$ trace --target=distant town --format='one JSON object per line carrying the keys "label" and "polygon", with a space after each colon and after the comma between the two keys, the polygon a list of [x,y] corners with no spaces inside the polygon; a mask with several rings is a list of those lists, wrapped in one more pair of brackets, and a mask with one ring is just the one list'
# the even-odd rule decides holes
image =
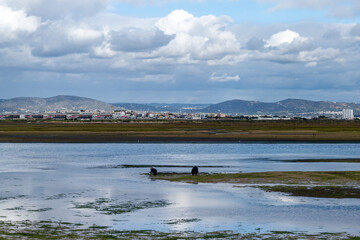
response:
{"label": "distant town", "polygon": [[0,120],[66,120],[73,121],[77,120],[81,121],[100,120],[169,120],[173,119],[188,120],[224,119],[233,120],[273,120],[310,119],[340,119],[351,120],[360,118],[360,104],[351,103],[320,101],[314,101],[299,99],[287,99],[272,103],[268,103],[256,101],[248,101],[236,99],[226,101],[215,104],[177,104],[155,103],[151,104],[123,103],[108,103],[93,99],[75,96],[59,95],[54,97],[44,98],[21,97],[10,99],[0,99]]}
{"label": "distant town", "polygon": [[349,120],[360,119],[360,116],[354,116],[354,112],[353,109],[344,109],[341,111],[329,111],[308,113],[286,116],[253,114],[255,115],[241,115],[237,114],[235,115],[220,113],[182,113],[160,112],[139,111],[127,110],[116,110],[109,112],[101,110],[93,111],[85,110],[73,111],[69,112],[65,110],[63,111],[52,111],[41,113],[24,113],[20,114],[8,112],[2,113],[0,115],[0,120],[74,120],[84,121],[99,120],[170,120],[174,119],[191,120],[221,119],[236,120],[282,120],[305,119],[336,119]]}

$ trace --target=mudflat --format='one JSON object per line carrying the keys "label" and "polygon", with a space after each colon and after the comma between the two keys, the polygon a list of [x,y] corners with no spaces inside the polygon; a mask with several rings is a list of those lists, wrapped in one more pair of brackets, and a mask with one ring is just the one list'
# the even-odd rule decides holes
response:
{"label": "mudflat", "polygon": [[120,142],[118,143],[157,142],[182,142],[186,143],[219,142],[229,143],[242,142],[351,142],[360,142],[360,121],[319,120],[263,121],[214,120],[194,121],[181,121],[177,120],[169,121],[117,121],[97,122],[63,121],[17,121],[0,121],[0,142],[52,142],[85,143]]}

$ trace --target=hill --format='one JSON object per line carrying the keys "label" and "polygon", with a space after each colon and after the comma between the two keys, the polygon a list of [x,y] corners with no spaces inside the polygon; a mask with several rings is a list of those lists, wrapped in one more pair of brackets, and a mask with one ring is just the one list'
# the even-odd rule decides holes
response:
{"label": "hill", "polygon": [[68,111],[91,110],[89,111],[98,110],[103,110],[108,111],[112,109],[112,105],[107,103],[89,98],[74,96],[60,95],[53,97],[46,98],[28,97],[21,97],[4,100],[0,102],[0,112],[7,112],[5,111],[14,112],[32,112],[55,111],[59,111],[64,110]]}
{"label": "hill", "polygon": [[191,104],[173,103],[169,104],[165,103],[147,103],[143,104],[131,103],[110,103],[113,105],[120,108],[130,110],[139,111],[160,112],[184,113],[195,112],[197,112],[205,107],[209,106],[209,104]]}
{"label": "hill", "polygon": [[235,115],[265,114],[276,115],[284,115],[308,113],[315,113],[327,111],[340,111],[347,108],[354,109],[355,114],[360,114],[360,104],[339,102],[319,101],[314,101],[299,99],[288,99],[277,102],[270,103],[266,102],[240,100],[236,99],[210,105],[208,104],[187,104],[175,103],[171,104],[161,103],[148,103],[144,104],[132,103],[113,103],[111,104],[89,98],[74,96],[61,95],[47,98],[27,97],[21,97],[10,99],[0,99],[0,112],[30,112],[61,111],[71,111],[88,110],[92,111],[99,110],[109,111],[117,109],[122,109],[139,111],[160,112],[187,113],[223,113]]}
{"label": "hill", "polygon": [[117,107],[121,109],[131,110],[138,111],[156,111],[156,108],[151,106],[147,104],[129,103],[111,103],[112,105]]}
{"label": "hill", "polygon": [[201,112],[212,113],[240,114],[291,114],[308,113],[326,111],[340,111],[347,108],[354,109],[354,113],[360,113],[360,104],[339,102],[319,101],[314,101],[299,99],[287,99],[282,101],[272,103],[268,103],[256,101],[235,100],[231,100],[211,105],[205,108],[201,109]]}

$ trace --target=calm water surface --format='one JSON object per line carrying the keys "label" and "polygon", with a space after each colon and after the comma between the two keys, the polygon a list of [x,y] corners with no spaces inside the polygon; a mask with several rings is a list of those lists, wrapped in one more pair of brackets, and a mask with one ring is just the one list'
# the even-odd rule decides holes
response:
{"label": "calm water surface", "polygon": [[[163,231],[181,230],[202,231],[232,230],[239,232],[258,232],[275,230],[290,231],[304,231],[309,233],[326,232],[345,232],[359,235],[360,217],[360,199],[326,199],[288,196],[280,193],[268,193],[258,189],[248,187],[236,188],[231,184],[197,184],[175,183],[148,179],[148,168],[116,168],[117,165],[125,164],[172,165],[214,165],[220,168],[199,168],[200,172],[238,172],[279,171],[360,170],[360,163],[308,163],[282,162],[277,160],[350,158],[360,158],[360,144],[38,144],[14,144],[0,143],[0,220],[40,220],[63,221],[88,225],[104,225],[121,230],[151,229]],[[104,199],[113,205],[128,203],[167,201],[170,205],[154,208],[146,208],[119,214],[109,214],[89,208],[78,208],[79,204],[93,203],[100,199]],[[190,168],[158,168],[158,171],[190,172]]]}

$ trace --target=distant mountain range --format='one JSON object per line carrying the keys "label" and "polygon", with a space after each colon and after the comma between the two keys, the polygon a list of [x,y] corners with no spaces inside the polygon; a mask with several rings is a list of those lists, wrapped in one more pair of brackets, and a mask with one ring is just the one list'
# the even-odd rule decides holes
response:
{"label": "distant mountain range", "polygon": [[89,98],[61,95],[56,97],[44,98],[22,97],[10,99],[0,99],[0,112],[31,112],[58,111],[65,110],[69,111],[90,110],[90,111],[101,110],[109,111],[111,110],[122,109],[140,111],[163,112],[186,113],[221,113],[237,115],[266,114],[282,114],[286,115],[291,114],[312,113],[324,111],[340,111],[343,109],[353,109],[356,114],[360,114],[360,104],[339,102],[319,101],[312,101],[300,99],[288,99],[278,102],[270,103],[255,101],[235,100],[231,100],[215,104],[186,104],[176,103],[172,104],[160,103],[149,103],[145,104],[129,103],[113,103],[111,104]]}
{"label": "distant mountain range", "polygon": [[184,113],[198,112],[199,110],[204,108],[210,105],[211,104],[188,104],[174,103],[170,104],[164,103],[149,103],[145,104],[129,103],[112,103],[112,105],[125,109],[141,111],[162,112]]}
{"label": "distant mountain range", "polygon": [[272,103],[268,103],[256,101],[232,100],[214,104],[202,109],[203,112],[219,113],[234,114],[292,114],[309,113],[325,111],[340,111],[343,109],[353,109],[355,113],[360,113],[360,104],[339,102],[319,101],[312,101],[300,99],[287,99],[282,101]]}
{"label": "distant mountain range", "polygon": [[0,101],[0,112],[23,112],[27,111],[31,112],[56,111],[66,110],[70,111],[87,110],[104,110],[109,111],[114,107],[107,103],[100,101],[88,98],[74,96],[60,95],[53,97],[46,98],[28,97],[21,97],[5,100]]}

